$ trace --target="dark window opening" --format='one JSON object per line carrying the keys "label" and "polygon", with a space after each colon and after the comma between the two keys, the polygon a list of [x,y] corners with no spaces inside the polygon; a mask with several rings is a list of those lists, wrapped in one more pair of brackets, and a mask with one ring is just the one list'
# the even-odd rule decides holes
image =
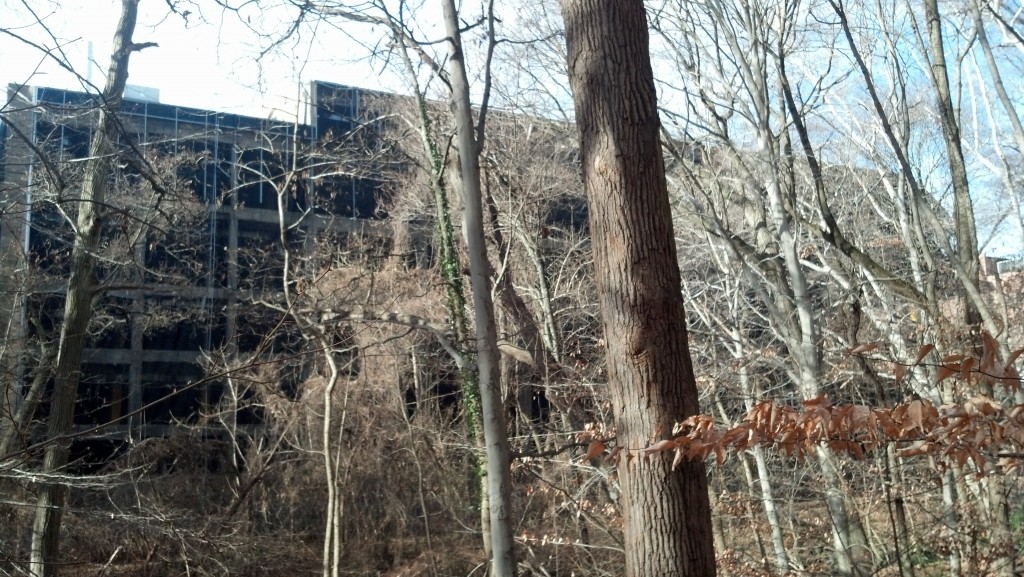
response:
{"label": "dark window opening", "polygon": [[129,400],[128,369],[127,365],[115,365],[92,363],[85,363],[82,368],[82,376],[78,390],[78,397],[75,404],[74,422],[79,425],[96,425],[115,424],[129,412]]}
{"label": "dark window opening", "polygon": [[551,201],[546,222],[547,224],[570,231],[584,233],[588,231],[589,207],[585,198],[572,196],[561,196]]}
{"label": "dark window opening", "polygon": [[73,232],[55,206],[45,203],[36,203],[33,207],[31,218],[31,227],[29,235],[29,247],[30,259],[35,268],[51,276],[66,278],[70,271],[70,258],[73,241]]}
{"label": "dark window opening", "polygon": [[143,349],[150,350],[197,351],[204,348],[207,344],[206,323],[198,320],[181,320],[167,326],[162,326],[148,329],[143,336]]}
{"label": "dark window opening", "polygon": [[315,192],[314,207],[318,213],[349,218],[379,219],[385,216],[379,209],[378,202],[378,192],[382,185],[376,180],[340,175],[321,178],[316,180],[313,187]]}
{"label": "dark window opening", "polygon": [[153,405],[145,410],[143,421],[148,424],[168,424],[178,421],[189,421],[195,418],[203,407],[204,401],[203,385],[189,386],[194,381],[202,378],[202,370],[195,365],[182,363],[142,363],[142,401],[144,406]]}
{"label": "dark window opening", "polygon": [[283,185],[282,178],[285,172],[281,159],[269,150],[263,149],[248,149],[240,152],[238,156],[239,186],[237,190],[237,200],[239,205],[246,208],[277,209],[278,195],[277,187]]}
{"label": "dark window opening", "polygon": [[325,142],[342,139],[356,127],[356,120],[359,110],[359,94],[357,89],[348,87],[317,82],[314,86],[314,100],[316,104],[315,114],[317,131],[317,137]]}
{"label": "dark window opening", "polygon": [[131,299],[107,296],[102,298],[95,308],[94,317],[90,331],[88,347],[93,348],[122,349],[130,347],[130,312],[132,304]]}

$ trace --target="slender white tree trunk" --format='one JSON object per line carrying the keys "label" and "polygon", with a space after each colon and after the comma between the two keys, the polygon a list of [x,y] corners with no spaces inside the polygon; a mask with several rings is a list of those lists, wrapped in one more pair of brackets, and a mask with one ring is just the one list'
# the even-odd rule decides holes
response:
{"label": "slender white tree trunk", "polygon": [[454,0],[442,0],[442,6],[449,50],[449,78],[452,90],[451,101],[456,124],[464,211],[463,228],[467,245],[475,324],[478,377],[481,416],[486,456],[486,489],[491,556],[491,577],[513,577],[516,572],[511,504],[511,456],[501,395],[496,325],[491,294],[490,270],[483,224],[483,200],[479,159],[482,134],[475,131],[458,16]]}

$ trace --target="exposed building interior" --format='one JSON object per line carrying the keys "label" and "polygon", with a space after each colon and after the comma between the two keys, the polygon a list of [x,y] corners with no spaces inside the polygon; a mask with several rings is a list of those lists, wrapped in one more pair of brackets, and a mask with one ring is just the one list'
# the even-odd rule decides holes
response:
{"label": "exposed building interior", "polygon": [[[118,117],[123,127],[123,159],[118,166],[118,192],[111,194],[111,221],[106,227],[112,256],[119,243],[129,257],[101,259],[106,285],[96,306],[98,321],[85,356],[76,414],[76,426],[94,437],[158,436],[177,420],[194,419],[200,408],[218,402],[224,379],[207,377],[205,357],[215,350],[247,351],[264,345],[265,332],[238,307],[240,296],[281,289],[281,274],[272,249],[285,236],[290,244],[309,241],[325,230],[342,239],[349,235],[374,235],[384,216],[377,201],[381,184],[370,171],[340,165],[332,156],[340,147],[354,147],[356,131],[364,141],[373,135],[360,120],[363,90],[314,81],[309,124],[297,124],[163,104],[143,90],[127,94]],[[69,90],[11,85],[9,92],[11,126],[2,133],[0,255],[5,273],[0,281],[4,310],[24,351],[18,366],[5,367],[17,395],[23,395],[29,381],[33,351],[57,329],[71,235],[68,213],[73,210],[73,179],[87,157],[98,105],[95,96]],[[191,191],[191,198],[161,198],[146,205],[163,185]],[[163,218],[161,226],[142,223],[143,208]]]}

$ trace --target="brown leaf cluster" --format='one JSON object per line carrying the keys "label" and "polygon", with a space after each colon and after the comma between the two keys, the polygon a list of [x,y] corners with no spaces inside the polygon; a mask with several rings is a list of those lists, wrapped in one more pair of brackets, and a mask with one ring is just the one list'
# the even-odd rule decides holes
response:
{"label": "brown leaf cluster", "polygon": [[730,428],[718,428],[710,415],[695,415],[676,425],[673,438],[660,440],[639,452],[643,455],[674,452],[673,467],[685,459],[708,459],[713,453],[719,465],[725,461],[729,451],[740,452],[757,446],[777,448],[789,456],[801,458],[819,446],[827,446],[837,452],[844,452],[858,459],[882,445],[896,443],[898,456],[932,455],[942,461],[959,465],[972,461],[980,474],[989,471],[991,462],[1008,471],[1020,468],[1024,454],[1024,405],[1004,406],[990,398],[979,396],[964,403],[937,406],[925,399],[913,399],[890,408],[882,408],[852,404],[833,405],[825,395],[806,401],[799,407],[764,401],[755,405],[737,425]]}
{"label": "brown leaf cluster", "polygon": [[[713,453],[719,465],[725,461],[730,450],[740,452],[757,446],[777,448],[789,456],[800,458],[821,445],[862,460],[868,452],[886,444],[895,444],[897,455],[903,457],[926,455],[936,457],[939,463],[950,463],[961,466],[971,461],[980,475],[990,471],[993,462],[1006,472],[1022,468],[1024,453],[1024,405],[1006,406],[986,396],[977,396],[959,404],[936,405],[925,399],[912,399],[891,408],[852,404],[833,405],[825,395],[802,402],[802,407],[784,405],[768,400],[756,404],[736,426],[720,429],[709,415],[695,415],[675,425],[672,438],[660,440],[641,450],[640,455],[674,452],[673,468],[684,459],[708,459]],[[1010,391],[1019,391],[1022,377],[1014,366],[1024,349],[1013,350],[1005,361],[1000,359],[998,341],[984,331],[980,354],[957,354],[940,357],[934,379],[939,382],[952,377],[1002,387]],[[921,347],[912,363],[895,363],[895,383],[898,387],[913,368],[921,364],[937,348],[932,343]],[[849,349],[851,355],[867,355],[881,347],[876,343],[865,343]]]}

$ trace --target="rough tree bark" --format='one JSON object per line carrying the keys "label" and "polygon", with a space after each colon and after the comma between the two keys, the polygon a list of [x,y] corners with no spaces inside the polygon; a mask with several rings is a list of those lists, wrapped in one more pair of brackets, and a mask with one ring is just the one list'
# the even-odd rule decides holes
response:
{"label": "rough tree bark", "polygon": [[627,577],[685,575],[692,577],[716,575],[705,467],[702,461],[685,461],[675,471],[664,457],[636,456],[636,451],[656,438],[670,436],[673,422],[698,412],[698,397],[688,346],[685,313],[659,131],[645,8],[641,0],[563,0],[569,73],[580,140],[583,178],[590,206],[590,225],[618,444],[626,450],[619,460]]}
{"label": "rough tree bark", "polygon": [[[102,227],[102,207],[110,184],[119,129],[116,117],[128,77],[128,66],[131,53],[152,44],[133,44],[132,37],[136,23],[139,0],[123,0],[121,16],[115,32],[107,82],[101,95],[98,122],[91,145],[79,202],[71,265],[54,375],[55,384],[48,425],[49,444],[45,452],[42,470],[43,476],[57,474],[67,465],[73,421],[74,408],[81,372],[81,362],[93,309],[92,304],[97,288],[95,276],[95,253],[99,246]],[[39,577],[56,576],[58,566],[55,562],[59,552],[61,519],[68,491],[67,484],[55,480],[42,483],[36,508],[31,547],[30,574]]]}

